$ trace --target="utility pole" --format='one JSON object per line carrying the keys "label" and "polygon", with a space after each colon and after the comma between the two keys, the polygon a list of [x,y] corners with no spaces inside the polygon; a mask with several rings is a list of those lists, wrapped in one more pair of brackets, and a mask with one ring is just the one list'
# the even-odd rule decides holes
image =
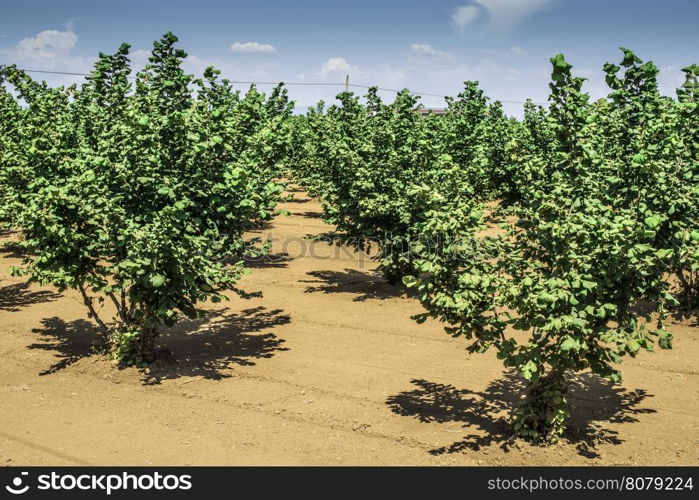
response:
{"label": "utility pole", "polygon": [[345,84],[345,92],[349,92],[349,75],[346,75]]}

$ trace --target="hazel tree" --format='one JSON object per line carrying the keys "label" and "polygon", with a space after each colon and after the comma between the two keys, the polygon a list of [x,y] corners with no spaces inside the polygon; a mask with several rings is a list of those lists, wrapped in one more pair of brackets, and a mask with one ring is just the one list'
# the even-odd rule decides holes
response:
{"label": "hazel tree", "polygon": [[[415,263],[418,274],[405,278],[406,285],[414,287],[427,312],[416,319],[423,320],[427,314],[448,324],[448,333],[470,339],[470,352],[485,352],[493,347],[506,367],[518,370],[528,385],[526,397],[512,412],[512,424],[516,434],[531,441],[548,443],[557,440],[565,429],[571,408],[567,398],[568,374],[588,370],[619,383],[622,375],[617,366],[625,356],[635,356],[642,350],[651,351],[655,342],[662,348],[671,348],[671,335],[663,326],[664,305],[673,301],[664,278],[672,265],[671,250],[657,246],[661,222],[640,208],[643,200],[608,197],[606,188],[624,167],[595,149],[598,135],[605,132],[595,127],[587,94],[582,93],[583,79],[572,76],[571,67],[560,54],[554,57],[548,123],[552,136],[552,148],[532,149],[532,155],[523,155],[521,168],[535,171],[530,195],[521,201],[516,222],[503,224],[504,233],[497,236],[484,236],[479,208],[474,206],[470,223],[435,226],[444,242],[436,251],[427,252]],[[656,304],[659,314],[652,318],[633,307],[642,299]],[[434,220],[450,220],[448,214],[435,213]]]}
{"label": "hazel tree", "polygon": [[[78,90],[40,88],[19,70],[10,70],[8,79],[28,102],[22,133],[28,138],[26,162],[34,180],[29,184],[18,222],[28,256],[23,267],[13,270],[35,282],[79,290],[90,316],[99,324],[116,359],[125,364],[151,362],[156,356],[156,337],[183,316],[194,318],[201,314],[196,305],[204,301],[224,301],[244,272],[242,260],[232,264],[223,263],[226,256],[239,255],[244,245],[243,233],[273,215],[275,202],[281,190],[273,180],[273,169],[261,164],[259,156],[246,153],[246,147],[259,147],[263,140],[236,148],[232,146],[241,134],[258,134],[264,139],[266,123],[260,118],[255,129],[235,126],[242,112],[230,87],[215,84],[212,69],[206,72],[207,83],[197,82],[181,68],[186,52],[175,47],[178,38],[168,32],[155,45],[148,64],[131,85],[128,46],[124,43],[114,55],[101,54],[85,85]],[[264,99],[256,94],[255,105],[264,106]],[[113,318],[104,318],[111,310]]]}

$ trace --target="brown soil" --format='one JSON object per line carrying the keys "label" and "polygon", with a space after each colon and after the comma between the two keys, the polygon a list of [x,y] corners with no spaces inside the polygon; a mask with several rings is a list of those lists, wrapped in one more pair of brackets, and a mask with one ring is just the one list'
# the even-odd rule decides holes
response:
{"label": "brown soil", "polygon": [[[19,264],[19,255],[5,250],[0,262],[0,464],[195,465],[216,464],[450,464],[517,465],[630,464],[644,465],[699,464],[699,412],[697,358],[699,351],[699,329],[696,316],[674,322],[675,350],[642,354],[624,364],[624,385],[616,386],[587,374],[577,376],[572,400],[576,407],[570,432],[560,444],[545,449],[512,440],[504,419],[522,384],[515,375],[505,372],[492,353],[471,356],[464,351],[465,341],[447,336],[438,323],[415,324],[409,317],[421,311],[419,304],[376,276],[373,264],[347,251],[319,243],[311,246],[302,236],[331,230],[319,218],[319,205],[296,192],[297,201],[283,204],[293,215],[279,218],[259,235],[275,237],[274,261],[251,263],[254,271],[241,282],[247,292],[261,291],[265,297],[245,300],[232,295],[230,303],[210,306],[211,315],[204,321],[182,323],[162,338],[161,345],[173,353],[147,373],[134,369],[118,370],[94,348],[100,341],[76,294],[25,285],[17,278],[5,277],[7,266]],[[298,255],[303,244],[307,255]]]}

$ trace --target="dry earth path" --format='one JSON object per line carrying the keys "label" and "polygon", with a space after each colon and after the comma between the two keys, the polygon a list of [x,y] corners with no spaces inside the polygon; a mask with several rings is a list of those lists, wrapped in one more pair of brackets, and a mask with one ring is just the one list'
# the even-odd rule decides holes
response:
{"label": "dry earth path", "polygon": [[699,377],[695,363],[699,352],[699,328],[695,317],[673,323],[676,350],[643,355],[625,363],[623,386],[613,386],[592,376],[580,376],[572,397],[577,410],[567,440],[547,449],[512,441],[503,417],[521,387],[517,378],[505,372],[492,354],[467,355],[464,340],[449,338],[435,321],[418,326],[409,317],[421,310],[417,302],[382,281],[366,258],[320,243],[311,245],[303,236],[333,229],[322,222],[318,203],[297,191],[294,201],[282,204],[292,215],[278,218],[257,236],[274,239],[273,260],[251,264],[254,271],[241,282],[247,292],[261,291],[264,297],[244,300],[232,295],[230,302],[209,307],[211,314],[206,321],[182,323],[161,339],[176,361],[163,363],[146,375],[135,369],[115,370],[109,360],[93,351],[98,338],[76,294],[27,285],[7,275],[7,266],[19,263],[19,255],[6,251],[0,254],[0,464],[97,464],[101,465],[238,464],[481,464],[485,465],[588,464],[699,464]]}

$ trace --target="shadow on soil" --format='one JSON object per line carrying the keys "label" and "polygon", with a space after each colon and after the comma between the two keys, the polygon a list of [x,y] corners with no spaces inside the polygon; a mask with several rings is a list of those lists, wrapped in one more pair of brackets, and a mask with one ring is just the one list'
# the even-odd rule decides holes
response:
{"label": "shadow on soil", "polygon": [[293,260],[287,252],[278,252],[276,253],[272,253],[257,257],[252,257],[248,256],[244,257],[245,267],[254,269],[269,268],[288,268],[288,262]]}
{"label": "shadow on soil", "polygon": [[309,283],[304,292],[309,293],[321,292],[326,293],[348,293],[356,295],[352,301],[365,301],[371,299],[386,299],[405,295],[405,291],[401,287],[388,284],[379,272],[369,271],[364,272],[346,268],[344,271],[337,271],[325,270],[308,272],[307,275],[316,279],[310,280],[300,280],[301,283]]}
{"label": "shadow on soil", "polygon": [[244,310],[237,314],[229,314],[227,309],[213,312],[203,319],[183,321],[161,336],[158,343],[164,350],[164,354],[151,368],[151,373],[144,378],[146,384],[156,384],[163,380],[184,377],[201,377],[209,379],[220,379],[230,377],[229,369],[232,365],[251,366],[256,364],[256,360],[270,358],[278,352],[289,350],[283,346],[285,340],[268,331],[273,328],[290,322],[292,318],[279,309],[269,310],[261,306]]}
{"label": "shadow on soil", "polygon": [[53,317],[41,320],[42,326],[31,331],[39,335],[40,341],[28,346],[29,349],[37,349],[56,352],[55,357],[59,359],[52,365],[38,374],[42,375],[49,375],[69,366],[83,358],[95,353],[95,347],[102,344],[104,339],[99,333],[97,327],[92,323],[82,319],[66,322],[57,317]]}
{"label": "shadow on soil", "polygon": [[55,300],[62,295],[53,291],[48,290],[30,291],[30,286],[26,283],[17,283],[0,287],[0,310],[15,312],[20,310],[21,308],[36,304]]}
{"label": "shadow on soil", "polygon": [[[516,372],[510,371],[503,378],[492,383],[482,392],[461,389],[420,379],[411,381],[417,388],[389,397],[386,403],[394,413],[415,418],[424,423],[436,422],[453,425],[444,431],[462,433],[458,428],[473,429],[480,432],[467,434],[461,439],[446,446],[431,450],[429,454],[438,455],[472,450],[476,451],[492,445],[499,445],[506,453],[514,443],[511,429],[508,423],[509,412],[522,398],[525,392],[525,383]],[[618,432],[602,427],[603,423],[629,423],[638,421],[636,415],[657,412],[653,409],[639,407],[647,397],[653,397],[644,390],[627,391],[593,374],[576,374],[570,378],[569,400],[574,407],[564,439],[575,447],[579,455],[589,458],[598,458],[597,446],[601,444],[620,444],[624,441],[618,436]]]}
{"label": "shadow on soil", "polygon": [[[0,253],[6,252],[10,249],[20,249],[16,241],[6,241],[1,243],[0,244]],[[0,227],[0,238],[5,239],[3,238],[8,238],[18,233],[18,231],[13,229],[3,228]]]}
{"label": "shadow on soil", "polygon": [[[688,326],[695,327],[699,326],[699,305],[697,302],[698,298],[693,297],[688,300],[687,297],[682,297],[679,291],[672,292],[681,303],[671,314],[674,321],[683,322],[687,322]],[[639,300],[631,309],[634,313],[645,316],[646,321],[651,321],[657,310],[657,304],[644,300]]]}
{"label": "shadow on soil", "polygon": [[678,311],[673,314],[673,318],[677,321],[684,321],[688,323],[688,326],[695,327],[699,327],[699,308],[695,308],[691,309],[685,309]]}
{"label": "shadow on soil", "polygon": [[[276,352],[289,350],[283,346],[284,340],[269,331],[276,326],[290,322],[290,317],[281,310],[267,310],[263,306],[244,310],[237,314],[229,314],[227,309],[213,312],[203,319],[183,321],[163,334],[158,340],[159,358],[148,370],[143,372],[143,383],[156,384],[163,380],[184,377],[201,377],[211,379],[221,379],[232,375],[228,372],[232,365],[250,366],[256,364],[256,360],[272,357]],[[55,317],[42,320],[42,327],[32,331],[40,336],[40,342],[32,344],[28,348],[54,351],[58,361],[39,374],[44,376],[59,371],[82,359],[97,353],[97,349],[104,345],[104,338],[92,323],[82,319],[68,322]]]}
{"label": "shadow on soil", "polygon": [[[306,197],[307,198],[288,197],[281,200],[282,203],[307,203],[311,201],[313,199]],[[300,192],[302,191],[297,191]]]}
{"label": "shadow on soil", "polygon": [[[0,254],[4,255],[2,257],[21,259],[27,256],[28,252],[23,248],[19,246],[18,242],[14,241],[8,241],[0,244]],[[0,230],[0,239],[13,234],[9,231],[3,234]]]}
{"label": "shadow on soil", "polygon": [[323,216],[323,213],[318,211],[306,211],[302,212],[297,212],[292,215],[303,217],[306,218],[310,218],[320,220],[322,220]]}

